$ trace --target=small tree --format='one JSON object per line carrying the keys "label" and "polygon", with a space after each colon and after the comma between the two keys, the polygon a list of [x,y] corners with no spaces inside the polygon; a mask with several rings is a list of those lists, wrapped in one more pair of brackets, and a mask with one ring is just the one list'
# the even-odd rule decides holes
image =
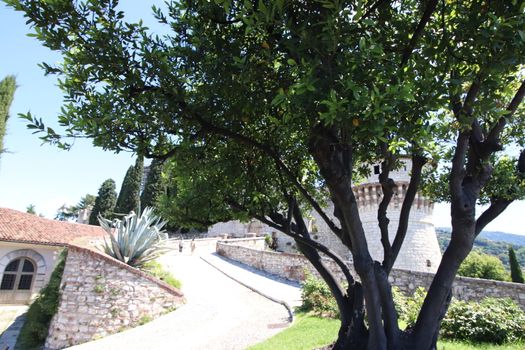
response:
{"label": "small tree", "polygon": [[89,224],[94,225],[98,225],[98,219],[97,219],[99,215],[107,218],[112,217],[116,201],[116,196],[115,183],[113,179],[108,179],[104,181],[100,188],[91,213],[89,219]]}
{"label": "small tree", "polygon": [[76,217],[76,213],[72,210],[73,206],[68,206],[64,203],[57,211],[57,212],[54,219],[60,221],[67,221],[75,218]]}
{"label": "small tree", "polygon": [[32,214],[34,215],[38,214],[36,212],[36,206],[33,204],[29,204],[26,208],[26,213]]}
{"label": "small tree", "polygon": [[124,178],[118,197],[115,208],[115,213],[120,214],[127,214],[133,211],[139,211],[140,203],[140,190],[143,172],[143,157],[138,157],[134,166],[130,166]]}
{"label": "small tree", "polygon": [[96,198],[96,196],[90,194],[86,194],[86,195],[82,197],[76,205],[68,206],[65,204],[60,207],[57,211],[55,218],[55,220],[64,221],[75,219],[78,217],[80,211],[85,209],[89,209],[93,208]]}
{"label": "small tree", "polygon": [[165,192],[165,187],[162,181],[162,173],[164,162],[157,159],[153,159],[150,165],[149,170],[148,176],[147,176],[144,189],[141,195],[141,207],[151,207],[156,208],[159,200]]}
{"label": "small tree", "polygon": [[458,270],[458,275],[468,277],[487,279],[505,281],[509,279],[508,274],[504,267],[502,262],[498,258],[494,256],[474,251],[470,253],[468,257],[463,262]]}
{"label": "small tree", "polygon": [[514,249],[511,247],[509,247],[509,261],[511,273],[511,278],[512,282],[520,283],[524,283],[524,280],[523,273],[520,266],[515,253]]}
{"label": "small tree", "polygon": [[6,127],[7,121],[9,117],[9,109],[13,100],[14,94],[16,87],[16,81],[14,76],[8,76],[1,81],[0,82],[0,154],[4,152],[3,139],[5,135],[6,131]]}

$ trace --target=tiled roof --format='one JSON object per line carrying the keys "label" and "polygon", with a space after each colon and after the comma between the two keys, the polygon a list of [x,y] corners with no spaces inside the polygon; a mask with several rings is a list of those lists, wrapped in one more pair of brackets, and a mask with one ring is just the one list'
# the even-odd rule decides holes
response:
{"label": "tiled roof", "polygon": [[36,215],[25,213],[11,209],[4,208],[0,208],[0,241],[4,241],[30,243],[52,245],[65,245],[81,238],[87,238],[100,239],[105,235],[105,231],[101,227],[53,220],[42,218]]}

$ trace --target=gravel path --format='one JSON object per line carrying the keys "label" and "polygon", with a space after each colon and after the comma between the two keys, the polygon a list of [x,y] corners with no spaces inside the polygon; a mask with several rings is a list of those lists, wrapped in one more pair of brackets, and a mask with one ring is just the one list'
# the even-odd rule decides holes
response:
{"label": "gravel path", "polygon": [[288,312],[284,307],[261,296],[242,286],[196,256],[184,256],[172,254],[163,257],[162,261],[183,284],[182,288],[188,303],[173,312],[142,326],[95,341],[70,348],[78,350],[92,350],[107,349],[116,350],[149,349],[222,350],[240,350],[270,337],[288,326]]}

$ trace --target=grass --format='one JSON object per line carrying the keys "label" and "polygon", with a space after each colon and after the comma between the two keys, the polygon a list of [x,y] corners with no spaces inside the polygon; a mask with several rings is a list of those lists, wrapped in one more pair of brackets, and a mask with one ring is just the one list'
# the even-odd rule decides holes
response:
{"label": "grass", "polygon": [[[299,313],[293,325],[265,341],[248,348],[247,350],[312,350],[329,344],[335,341],[340,324],[338,320],[316,317],[309,314]],[[524,343],[498,345],[486,344],[473,344],[446,340],[442,340],[438,342],[437,350],[521,350],[525,349]]]}
{"label": "grass", "polygon": [[165,270],[161,264],[155,261],[150,261],[141,267],[141,271],[142,270],[163,281],[168,284],[180,290],[182,283],[177,279],[168,271]]}
{"label": "grass", "polygon": [[340,323],[338,320],[321,318],[307,314],[301,313],[296,315],[296,319],[292,326],[279,333],[273,337],[261,343],[254,345],[246,350],[308,350],[313,349],[327,345],[333,342],[336,338]]}

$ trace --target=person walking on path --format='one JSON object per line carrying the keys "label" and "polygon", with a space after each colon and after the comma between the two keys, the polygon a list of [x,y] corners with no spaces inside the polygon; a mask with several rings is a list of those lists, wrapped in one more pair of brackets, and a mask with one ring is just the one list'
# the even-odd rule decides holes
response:
{"label": "person walking on path", "polygon": [[196,247],[195,240],[195,238],[192,238],[192,240],[190,244],[191,254],[193,255],[194,252]]}

